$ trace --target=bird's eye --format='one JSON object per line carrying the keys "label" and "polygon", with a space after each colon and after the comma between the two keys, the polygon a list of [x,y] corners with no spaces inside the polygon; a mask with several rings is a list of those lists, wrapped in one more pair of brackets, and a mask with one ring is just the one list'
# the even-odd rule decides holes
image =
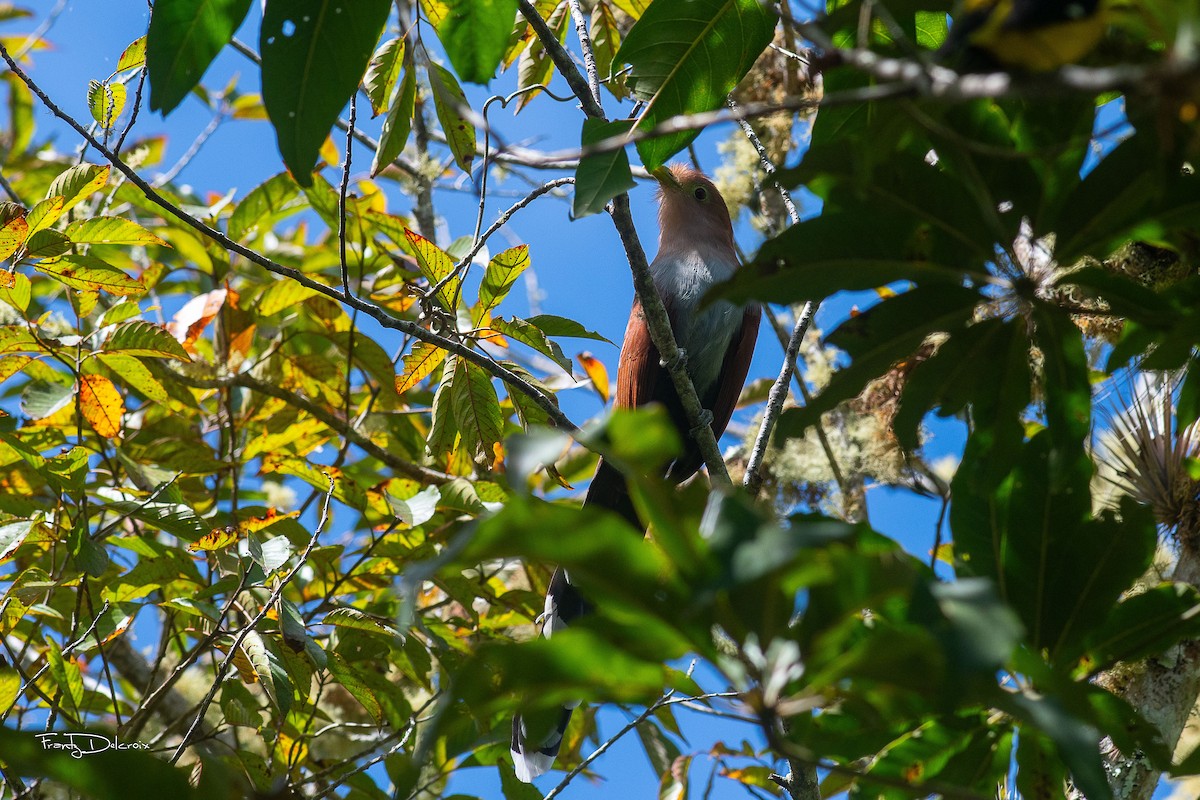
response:
{"label": "bird's eye", "polygon": [[705,188],[701,186],[697,186],[693,193],[695,198],[700,201],[703,201],[707,199],[707,192]]}

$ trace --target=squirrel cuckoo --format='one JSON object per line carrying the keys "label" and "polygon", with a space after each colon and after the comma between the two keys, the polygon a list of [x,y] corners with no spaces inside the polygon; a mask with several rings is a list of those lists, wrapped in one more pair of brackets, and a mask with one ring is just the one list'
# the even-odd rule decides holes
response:
{"label": "squirrel cuckoo", "polygon": [[[686,368],[704,408],[710,412],[712,433],[719,439],[726,428],[748,372],[761,317],[761,308],[756,304],[743,307],[721,300],[700,309],[700,301],[712,286],[731,277],[738,266],[731,220],[726,204],[712,182],[699,171],[677,164],[653,172],[659,184],[659,250],[650,266],[656,290],[664,303],[676,342],[687,355]],[[683,453],[663,468],[668,479],[677,484],[691,477],[704,463],[674,385],[653,344],[640,302],[635,298],[620,355],[616,399],[617,407],[635,407],[658,401],[666,408],[683,444]],[[540,741],[528,741],[526,727],[520,716],[514,717],[511,747],[517,777],[526,783],[552,768],[574,707],[563,706],[556,728]],[[646,529],[633,504],[625,478],[616,468],[601,458],[584,503],[617,512],[639,530]],[[587,610],[589,606],[561,567],[552,575],[542,616],[542,634],[549,638]]]}

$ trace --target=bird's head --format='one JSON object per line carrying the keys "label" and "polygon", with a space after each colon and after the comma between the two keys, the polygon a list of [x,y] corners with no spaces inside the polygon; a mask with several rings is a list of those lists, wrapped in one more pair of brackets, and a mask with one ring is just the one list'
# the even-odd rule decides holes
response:
{"label": "bird's head", "polygon": [[726,203],[711,180],[697,169],[681,164],[673,164],[653,170],[651,174],[659,182],[658,198],[659,202],[660,252],[688,249],[715,249],[728,254],[735,253],[731,219]]}

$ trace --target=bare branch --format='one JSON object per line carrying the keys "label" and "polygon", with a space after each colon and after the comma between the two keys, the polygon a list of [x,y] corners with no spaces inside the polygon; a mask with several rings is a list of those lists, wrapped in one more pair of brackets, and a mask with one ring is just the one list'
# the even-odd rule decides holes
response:
{"label": "bare branch", "polygon": [[762,485],[761,465],[769,442],[772,429],[783,408],[792,374],[796,371],[797,356],[804,337],[811,322],[815,308],[813,302],[806,302],[801,313],[798,317],[785,349],[785,355],[781,371],[770,391],[767,404],[746,470],[743,486],[751,496],[756,496]]}

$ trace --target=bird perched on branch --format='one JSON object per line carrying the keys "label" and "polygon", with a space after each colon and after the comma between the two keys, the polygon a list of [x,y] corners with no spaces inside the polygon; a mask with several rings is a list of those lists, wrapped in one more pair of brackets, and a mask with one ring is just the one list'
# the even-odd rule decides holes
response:
{"label": "bird perched on branch", "polygon": [[[710,412],[712,433],[719,439],[728,424],[748,372],[761,317],[761,308],[756,304],[743,307],[722,300],[700,308],[701,299],[716,284],[730,278],[739,265],[728,208],[711,180],[695,169],[679,164],[653,172],[659,184],[659,250],[650,267],[657,291],[667,311],[676,343],[686,354],[686,369],[704,409]],[[664,405],[683,443],[683,453],[663,468],[667,479],[678,484],[695,474],[704,462],[671,378],[653,343],[640,301],[635,298],[619,359],[616,406],[632,408],[654,402]],[[556,728],[538,741],[528,741],[526,725],[520,716],[514,718],[511,746],[517,776],[526,783],[550,769],[559,751],[573,707],[563,707]],[[632,501],[626,479],[614,466],[601,458],[584,503],[621,514],[635,529],[645,530]],[[588,603],[560,567],[551,578],[542,619],[542,634],[549,638],[587,610]]]}
{"label": "bird perched on branch", "polygon": [[1033,71],[1049,71],[1082,59],[1097,45],[1105,31],[1116,0],[963,0],[953,18],[953,25],[942,51],[943,55],[955,54],[965,50],[984,53],[993,60],[1005,66]]}

